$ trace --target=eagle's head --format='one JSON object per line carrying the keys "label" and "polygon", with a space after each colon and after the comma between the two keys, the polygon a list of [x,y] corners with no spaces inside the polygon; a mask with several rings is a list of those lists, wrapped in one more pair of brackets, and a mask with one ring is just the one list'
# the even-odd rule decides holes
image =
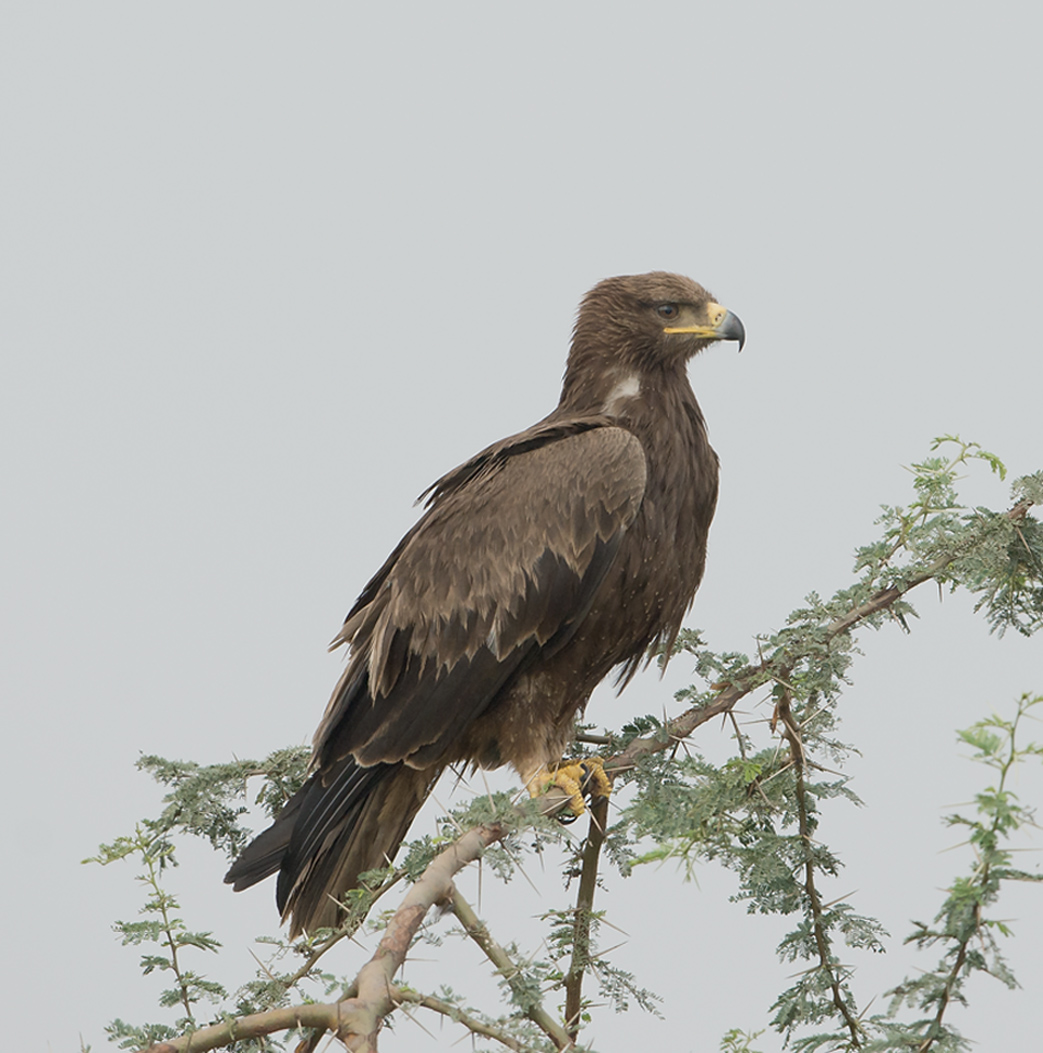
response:
{"label": "eagle's head", "polygon": [[717,340],[737,340],[741,351],[746,333],[739,318],[715,301],[711,293],[687,277],[666,272],[653,272],[641,275],[612,277],[599,283],[583,298],[576,322],[562,396],[563,403],[582,392],[612,401],[600,390],[608,384],[608,391],[622,390],[646,377],[681,372],[693,355]]}

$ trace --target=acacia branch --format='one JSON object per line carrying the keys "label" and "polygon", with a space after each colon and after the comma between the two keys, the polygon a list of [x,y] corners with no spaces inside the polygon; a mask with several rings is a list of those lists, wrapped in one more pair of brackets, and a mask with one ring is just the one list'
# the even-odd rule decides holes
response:
{"label": "acacia branch", "polygon": [[[384,1018],[404,1001],[416,1002],[464,1021],[465,1015],[436,999],[412,995],[392,983],[427,912],[434,904],[452,898],[454,912],[510,983],[520,971],[482,925],[453,886],[452,878],[487,847],[504,836],[507,828],[498,822],[473,828],[432,861],[393,916],[375,953],[341,1001],[325,1004],[315,1003],[277,1009],[231,1019],[149,1047],[148,1053],[203,1053],[242,1040],[298,1028],[316,1028],[319,1036],[332,1031],[350,1050],[375,1053],[377,1032]],[[743,669],[706,705],[693,707],[669,722],[657,734],[632,740],[621,753],[605,761],[606,772],[619,772],[633,767],[642,757],[669,748],[690,735],[700,725],[731,710],[744,696],[770,680],[777,680],[796,657],[783,646],[769,658]],[[939,577],[949,565],[968,554],[991,533],[987,523],[975,538],[965,542],[898,586],[884,588],[825,627],[820,638],[827,643],[877,613],[887,609],[914,587]],[[559,1050],[575,1049],[574,1039],[537,1004],[526,1013],[552,1039]],[[1006,513],[1005,519],[1015,523],[1024,518],[1033,502],[1025,499]],[[592,856],[587,926],[600,844],[593,848],[594,830],[588,843]],[[571,1027],[582,980],[581,969],[575,995],[568,991]],[[337,934],[317,949],[306,970],[341,937]],[[480,1030],[513,1049],[511,1037]],[[477,1022],[467,1018],[465,1025],[478,1032]],[[804,835],[807,815],[801,814],[801,830]],[[856,1026],[843,1008],[849,1028]]]}
{"label": "acacia branch", "polygon": [[143,1053],[202,1053],[229,1045],[234,1041],[260,1037],[297,1028],[312,1027],[335,1031],[338,1023],[337,1004],[324,1004],[314,1003],[265,1011],[199,1029],[178,1038],[152,1045]]}
{"label": "acacia branch", "polygon": [[455,1005],[437,998],[407,989],[395,988],[392,993],[396,1004],[409,1003],[425,1007],[461,1024],[473,1033],[491,1038],[517,1053],[529,1053],[530,1048],[502,1030],[475,1018]]}
{"label": "acacia branch", "polygon": [[478,945],[501,974],[513,993],[518,996],[518,1000],[528,1018],[549,1036],[559,1050],[567,1050],[575,1048],[573,1040],[561,1025],[543,1009],[539,1003],[531,1004],[531,992],[524,990],[520,981],[521,970],[506,951],[492,936],[468,903],[454,886],[451,893],[451,908],[466,932]]}
{"label": "acacia branch", "polygon": [[927,1053],[942,1035],[942,1019],[949,1006],[958,982],[959,975],[965,964],[970,941],[980,922],[981,910],[980,905],[976,905],[974,911],[975,929],[959,942],[958,949],[952,968],[946,978],[935,1016],[928,1026],[925,1039],[916,1047],[916,1053]]}
{"label": "acacia branch", "polygon": [[432,906],[449,898],[453,890],[452,879],[464,866],[478,858],[486,847],[505,836],[507,828],[499,821],[472,828],[433,860],[416,883],[412,886],[388,924],[373,956],[360,971],[348,997],[336,1003],[303,1005],[268,1011],[226,1021],[150,1047],[148,1053],[201,1053],[228,1045],[237,1040],[257,1037],[299,1027],[316,1028],[321,1033],[332,1032],[354,1053],[375,1053],[377,1032],[384,1018],[396,1008],[392,978],[401,966],[423,919]]}
{"label": "acacia branch", "polygon": [[190,1025],[194,1026],[194,1018],[188,985],[180,968],[178,957],[178,943],[174,936],[171,918],[168,908],[170,901],[160,885],[153,856],[146,852],[145,859],[148,871],[148,881],[154,892],[154,901],[158,907],[162,921],[162,930],[169,950],[171,967],[177,983],[181,1002]]}
{"label": "acacia branch", "polygon": [[431,907],[448,899],[454,892],[452,879],[464,866],[480,857],[485,848],[506,835],[506,828],[502,823],[494,822],[473,828],[433,860],[409,891],[388,925],[374,955],[357,975],[357,996],[338,1004],[350,1014],[335,1032],[350,1050],[366,1053],[376,1050],[376,1036],[382,1021],[395,1007],[392,997],[392,979],[403,963],[419,927]]}
{"label": "acacia branch", "polygon": [[[1002,822],[1001,815],[996,813],[988,829],[991,848],[986,850],[976,873],[976,888],[977,896],[971,921],[963,927],[963,932],[957,935],[957,951],[951,968],[945,976],[942,990],[935,1015],[928,1027],[923,1040],[916,1048],[916,1053],[927,1053],[943,1035],[942,1020],[959,988],[961,974],[966,963],[971,941],[980,933],[983,923],[982,912],[990,882],[994,862],[998,862],[995,841],[1001,831]],[[999,765],[1000,779],[995,793],[1004,795],[1007,777],[1019,758],[1016,742],[1017,729],[1024,710],[1020,706],[1009,732],[1009,747],[1006,759]]]}
{"label": "acacia branch", "polygon": [[[633,739],[621,753],[605,760],[605,768],[611,775],[630,769],[643,757],[667,749],[691,735],[696,728],[719,715],[727,713],[746,695],[770,680],[778,680],[782,670],[791,665],[795,656],[781,647],[773,656],[741,670],[712,701],[704,705],[692,707],[669,722],[655,734]],[[894,586],[879,590],[865,602],[854,607],[824,628],[823,637],[826,643],[849,631],[870,616],[888,608],[914,588],[930,580],[935,580],[952,563],[966,555],[985,540],[990,532],[989,525],[985,525],[975,538],[934,561],[922,571],[906,580],[900,587]],[[1024,518],[1034,503],[1026,498],[1006,512],[1003,518],[1015,524]]]}
{"label": "acacia branch", "polygon": [[570,967],[564,982],[566,994],[565,1018],[571,1039],[575,1042],[578,1037],[582,1003],[582,988],[584,973],[590,958],[590,931],[600,852],[606,834],[609,801],[607,797],[599,797],[591,802],[589,832],[583,848],[580,878],[573,923],[573,946]]}
{"label": "acacia branch", "polygon": [[804,855],[804,888],[809,905],[819,965],[828,978],[834,1006],[844,1021],[851,1035],[851,1048],[861,1049],[861,1026],[844,997],[836,971],[823,918],[822,900],[815,883],[815,867],[811,844],[811,830],[807,811],[805,777],[806,759],[798,725],[793,717],[789,690],[783,686],[777,704],[778,715],[788,743],[795,771],[795,791],[798,814],[799,832]]}
{"label": "acacia branch", "polygon": [[303,979],[307,977],[318,962],[327,952],[344,939],[353,935],[360,927],[374,904],[404,878],[406,872],[400,868],[373,890],[363,916],[351,916],[328,937],[312,949],[304,963],[294,973],[279,981],[287,992]]}

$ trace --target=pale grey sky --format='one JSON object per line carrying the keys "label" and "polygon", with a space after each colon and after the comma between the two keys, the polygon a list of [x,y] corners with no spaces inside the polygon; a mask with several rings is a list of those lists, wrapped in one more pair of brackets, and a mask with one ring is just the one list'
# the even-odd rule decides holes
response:
{"label": "pale grey sky", "polygon": [[[9,1045],[27,1050],[105,1049],[105,1021],[155,1019],[156,978],[140,979],[135,950],[119,948],[109,925],[137,908],[132,868],[82,868],[77,861],[154,810],[159,794],[132,766],[140,751],[213,762],[309,740],[342,661],[324,650],[355,595],[416,515],[411,500],[434,478],[488,442],[531,423],[554,406],[577,299],[602,276],[663,268],[692,275],[743,318],[750,338],[741,358],[723,344],[694,362],[691,373],[723,465],[722,492],[705,583],[690,618],[718,648],[748,650],[809,592],[845,584],[854,547],[872,537],[878,504],[908,499],[907,465],[941,432],[959,432],[1006,457],[1014,474],[1041,468],[1043,362],[1035,329],[1041,276],[1040,11],[1032,3],[728,4],[483,4],[11,3],[0,13],[2,346],[3,692],[8,860],[1,877]],[[1043,686],[1040,640],[990,638],[965,597],[922,595],[912,636],[889,629],[867,639],[842,711],[846,733],[865,753],[851,768],[866,809],[837,809],[824,828],[849,865],[836,889],[892,931],[893,953],[858,964],[862,1004],[914,966],[900,939],[942,901],[938,888],[967,865],[938,816],[977,789],[983,774],[960,758],[952,730]],[[664,997],[665,1021],[602,1013],[589,1036],[599,1049],[713,1050],[728,1027],[760,1028],[787,972],[772,955],[784,927],[727,904],[732,879],[704,868],[696,886],[666,867],[612,885],[600,904],[632,939],[617,960]],[[1018,933],[1008,951],[1026,991],[976,982],[970,1011],[953,1017],[984,1049],[1031,1048],[1043,975],[1043,913],[1038,889],[1014,890],[1000,908]],[[270,885],[236,896],[221,884],[222,861],[191,849],[171,881],[191,927],[214,930],[227,952],[194,966],[232,984],[250,974],[249,938],[275,927]],[[485,881],[483,907],[501,941],[530,939],[533,914],[566,903],[551,872],[537,894],[520,881],[503,893]],[[671,686],[688,680],[679,660],[667,686],[645,677],[617,701],[598,695],[590,719],[618,724],[625,713],[671,710]],[[403,1019],[384,1050],[446,1049],[460,1034],[448,1028],[434,1041]],[[1007,488],[981,476],[974,500],[1003,507]],[[474,949],[450,945],[445,961],[480,976]],[[409,979],[428,989],[448,977],[440,965],[416,966]],[[722,750],[723,732],[703,728],[696,747]],[[1025,799],[1043,800],[1039,773],[1024,774]],[[352,972],[364,957],[356,948],[330,966]]]}

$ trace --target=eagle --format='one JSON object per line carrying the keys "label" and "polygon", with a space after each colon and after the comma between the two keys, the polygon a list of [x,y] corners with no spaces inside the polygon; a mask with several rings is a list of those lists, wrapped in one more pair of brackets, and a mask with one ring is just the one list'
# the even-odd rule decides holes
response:
{"label": "eagle", "polygon": [[654,272],[602,280],[580,302],[558,408],[530,428],[493,444],[437,480],[425,493],[425,511],[366,585],[330,647],[349,646],[348,658],[314,738],[308,778],[270,826],[249,844],[224,878],[239,891],[278,871],[276,903],[293,936],[340,923],[343,898],[362,872],[388,864],[442,771],[450,765],[489,769],[510,763],[534,794],[547,785],[594,687],[616,668],[621,690],[655,649],[670,648],[703,576],[708,534],[718,494],[718,461],[686,372],[693,355],[717,340],[745,341],[744,325],[697,282],[677,274]]}

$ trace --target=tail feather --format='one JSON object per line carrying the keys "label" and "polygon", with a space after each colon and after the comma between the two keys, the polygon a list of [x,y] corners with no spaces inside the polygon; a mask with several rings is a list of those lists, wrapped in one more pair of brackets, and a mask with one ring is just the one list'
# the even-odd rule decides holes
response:
{"label": "tail feather", "polygon": [[279,870],[290,844],[303,799],[303,792],[298,792],[283,808],[271,826],[252,840],[231,867],[225,876],[225,882],[233,885],[233,889],[238,892],[250,887]]}
{"label": "tail feather", "polygon": [[338,903],[357,882],[359,873],[385,865],[391,860],[440,773],[440,769],[417,770],[400,763],[361,767],[349,756],[327,775],[326,785],[317,772],[288,803],[272,826],[260,834],[246,849],[224,878],[238,891],[279,870],[276,901],[284,920],[289,916],[291,939],[306,931],[339,925],[343,912]]}

